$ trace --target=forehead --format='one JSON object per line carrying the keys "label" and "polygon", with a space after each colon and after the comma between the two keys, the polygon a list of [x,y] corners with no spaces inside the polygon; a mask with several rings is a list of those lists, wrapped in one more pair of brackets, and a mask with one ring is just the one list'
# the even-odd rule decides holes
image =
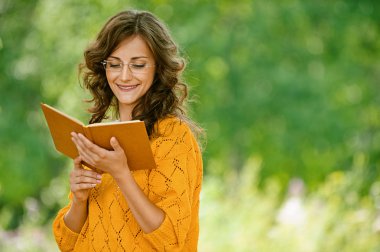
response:
{"label": "forehead", "polygon": [[110,56],[117,57],[124,60],[129,60],[133,58],[144,57],[150,58],[153,59],[153,55],[148,45],[144,39],[141,36],[137,35],[138,36],[129,37],[121,41],[119,44],[111,54]]}

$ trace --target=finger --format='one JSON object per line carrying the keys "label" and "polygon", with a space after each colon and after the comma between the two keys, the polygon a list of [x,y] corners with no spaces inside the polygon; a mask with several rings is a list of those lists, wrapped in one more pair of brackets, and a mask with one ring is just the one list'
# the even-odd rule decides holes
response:
{"label": "finger", "polygon": [[78,138],[84,147],[85,148],[86,148],[92,152],[96,154],[97,154],[101,153],[104,149],[100,147],[93,143],[89,140],[83,135],[82,134],[78,134]]}
{"label": "finger", "polygon": [[75,187],[80,184],[100,184],[102,176],[101,175],[94,172],[82,169],[81,170],[77,169],[79,170],[74,170],[70,175],[70,183],[71,187]]}
{"label": "finger", "polygon": [[76,146],[77,149],[81,157],[82,161],[84,161],[92,165],[94,165],[94,161],[93,158],[88,150],[81,140],[76,136],[74,136],[73,135],[72,140]]}
{"label": "finger", "polygon": [[123,151],[123,150],[119,143],[115,137],[113,137],[110,139],[110,143],[114,151],[118,152]]}
{"label": "finger", "polygon": [[82,166],[81,161],[82,163],[82,159],[81,156],[78,156],[78,157],[74,159],[74,169],[83,169]]}
{"label": "finger", "polygon": [[77,177],[86,177],[100,179],[102,178],[101,174],[95,172],[91,170],[82,169],[76,172],[76,174]]}
{"label": "finger", "polygon": [[74,160],[75,165],[73,170],[70,173],[70,178],[81,177],[81,176],[86,177],[101,179],[102,177],[102,175],[92,170],[88,170],[83,168],[80,162],[82,159],[83,158],[79,157]]}
{"label": "finger", "polygon": [[100,160],[104,159],[105,156],[108,151],[94,144],[81,134],[78,134],[76,139],[78,151],[80,152],[83,157],[85,161],[94,166],[96,166],[96,163]]}
{"label": "finger", "polygon": [[[78,157],[79,159],[81,155],[82,157],[83,156],[84,150],[77,136],[78,135],[72,132],[71,135],[72,135],[71,139],[72,141],[75,145],[78,151],[80,156]],[[81,158],[81,161],[83,161],[83,158]]]}
{"label": "finger", "polygon": [[78,150],[79,151],[84,152],[88,151],[86,149],[86,146],[83,140],[81,140],[85,137],[82,138],[78,136],[81,134],[77,134],[73,132],[71,134],[72,138],[71,139],[74,143],[76,146]]}
{"label": "finger", "polygon": [[71,138],[72,142],[76,145],[77,148],[78,142],[78,137],[76,133],[74,132],[69,133],[71,134]]}
{"label": "finger", "polygon": [[83,183],[81,184],[75,184],[71,187],[71,191],[74,192],[82,190],[94,188],[97,185],[93,183]]}
{"label": "finger", "polygon": [[99,184],[101,183],[101,179],[100,179],[96,177],[91,177],[81,176],[77,176],[79,177],[74,177],[72,180],[72,184]]}
{"label": "finger", "polygon": [[79,139],[78,135],[72,135],[71,141],[72,140],[76,146],[79,152],[80,151],[84,151],[85,147],[85,146],[82,142],[80,138]]}

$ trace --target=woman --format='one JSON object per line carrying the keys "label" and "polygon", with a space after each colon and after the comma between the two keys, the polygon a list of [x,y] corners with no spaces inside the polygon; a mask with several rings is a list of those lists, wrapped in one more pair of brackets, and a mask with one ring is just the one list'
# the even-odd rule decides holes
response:
{"label": "woman", "polygon": [[[187,86],[181,80],[181,73],[185,66],[183,59],[179,56],[177,48],[164,24],[149,12],[137,11],[124,11],[111,18],[104,26],[98,35],[96,40],[84,53],[85,63],[81,68],[85,87],[91,91],[94,105],[90,110],[92,116],[90,123],[102,122],[112,112],[115,118],[121,121],[139,119],[145,122],[157,168],[150,170],[130,171],[125,153],[115,138],[110,139],[113,150],[109,151],[95,145],[80,134],[72,133],[72,140],[76,144],[79,155],[74,161],[74,168],[70,175],[70,203],[59,211],[53,225],[54,234],[59,248],[64,251],[196,251],[199,231],[198,222],[199,200],[202,178],[202,157],[194,133],[201,133],[201,129],[186,116],[183,103],[187,95]],[[97,168],[100,173],[82,167],[81,162],[85,162]]]}

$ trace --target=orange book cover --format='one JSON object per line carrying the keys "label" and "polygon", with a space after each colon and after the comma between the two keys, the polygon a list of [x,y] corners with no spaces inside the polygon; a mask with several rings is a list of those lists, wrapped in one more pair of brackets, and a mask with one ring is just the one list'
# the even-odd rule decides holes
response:
{"label": "orange book cover", "polygon": [[[111,136],[116,138],[126,154],[129,166],[131,170],[150,169],[154,169],[156,166],[150,145],[149,138],[147,134],[144,122],[139,120],[118,122],[94,123],[96,124],[85,125],[80,121],[46,104],[41,103],[41,107],[45,116],[54,144],[57,150],[67,156],[73,159],[79,155],[76,147],[71,138],[71,132],[81,133],[94,143],[101,147],[110,150],[112,150],[110,143]],[[95,170],[97,169],[86,164],[86,165]]]}

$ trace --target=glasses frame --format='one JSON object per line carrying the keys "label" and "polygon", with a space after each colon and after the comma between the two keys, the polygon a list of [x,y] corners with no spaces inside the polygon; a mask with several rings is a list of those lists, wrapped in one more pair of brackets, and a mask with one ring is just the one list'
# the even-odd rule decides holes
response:
{"label": "glasses frame", "polygon": [[[100,62],[103,66],[105,70],[110,72],[117,73],[121,73],[126,65],[127,65],[129,71],[133,74],[143,74],[147,73],[145,72],[138,73],[134,72],[133,68],[130,66],[134,64],[130,62],[132,61],[126,62],[125,62],[120,59],[114,59],[120,62],[121,66],[121,68],[119,69],[110,69],[106,67],[107,63],[112,61],[110,60],[103,60]],[[145,63],[143,64],[145,64],[144,68],[148,68],[156,66],[154,65],[156,64]]]}

